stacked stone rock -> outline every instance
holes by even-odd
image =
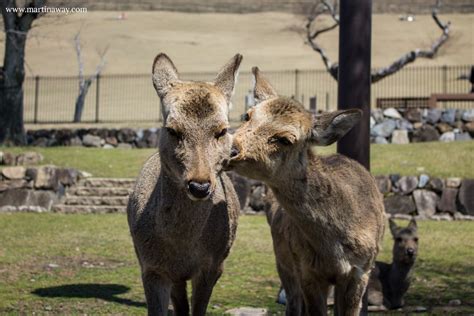
[[[419,176],[401,176],[397,175],[383,176],[376,176],[376,180],[380,191],[384,196],[384,202],[387,214],[400,218],[406,218],[414,216],[420,219],[450,220],[453,219],[474,219],[474,179],[449,178],[445,179],[435,178],[431,178],[427,175],[423,174]]]
[[[84,174],[72,168],[58,168],[54,166],[29,167],[19,166],[9,166],[1,169],[0,174],[0,211],[28,211],[39,212],[50,211],[55,204],[57,204],[65,193],[66,188],[74,185]]]
[[[445,142],[467,140],[471,140],[474,135],[474,109],[467,110],[453,109],[419,109],[397,110],[393,108],[389,108],[384,110],[378,109],[372,110],[371,117],[371,142],[381,144],[393,143],[398,144],[406,144],[412,142],[443,141]]]

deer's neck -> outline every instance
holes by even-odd
[[[311,155],[305,154],[304,158],[301,163],[294,164],[292,168],[287,168],[287,172],[282,172],[273,178],[268,184],[274,193],[279,202],[291,217],[302,225],[307,225],[309,220],[313,226],[315,222],[323,224],[329,219],[326,213],[328,203],[331,203],[329,196],[332,190],[332,186],[328,176],[321,172],[319,166],[322,162],[319,158]],[[314,231],[314,225],[310,230]]]
[[[390,295],[389,299],[391,303],[394,307],[403,305],[403,296],[407,291],[409,287],[412,268],[414,264],[408,264],[394,261],[392,262],[389,274],[389,280]]]
[[[214,203],[213,198],[203,201],[193,201],[188,197],[184,187],[178,184],[173,176],[163,168],[159,180],[159,187],[160,193],[156,195],[158,208],[155,216],[155,220],[158,234],[169,238],[180,237],[177,239],[188,241],[199,238],[207,222]],[[219,185],[216,190],[220,189]]]

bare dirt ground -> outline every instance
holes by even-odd
[[[134,11],[127,12],[127,20],[117,20],[120,11],[92,11],[84,14],[73,14],[65,16],[41,18],[32,32],[27,47],[26,59],[28,64],[27,75],[77,75],[77,62],[74,49],[73,37],[82,26],[82,36],[86,72],[92,73],[99,60],[97,52],[109,44],[105,74],[149,73],[154,56],[159,52],[165,52],[171,56],[181,72],[213,72],[238,51],[244,55],[243,70],[249,70],[252,65],[259,65],[263,70],[301,69],[322,69],[323,65],[320,59],[305,42],[305,17],[284,13],[220,14],[212,13],[208,14]],[[372,63],[374,67],[384,66],[411,49],[429,47],[432,41],[439,36],[440,31],[429,15],[417,15],[413,23],[399,21],[398,14],[375,14],[373,18],[373,52]],[[452,37],[435,60],[418,60],[415,65],[450,65],[471,64],[474,60],[474,19],[472,14],[456,14],[444,15],[441,11],[440,18],[452,21]],[[334,30],[321,37],[321,42],[333,60],[337,60],[338,31]],[[0,58],[2,58],[4,41],[0,39]],[[323,18],[320,25],[327,25],[329,19]]]

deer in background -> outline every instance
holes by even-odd
[[[404,306],[403,298],[410,286],[412,269],[418,253],[418,242],[417,225],[415,219],[411,219],[407,227],[400,227],[391,219],[389,219],[390,229],[394,240],[393,251],[393,259],[391,264],[376,261],[376,265],[371,274],[368,289],[368,299],[369,305],[369,310],[376,311],[391,309],[396,309]]]
[[[221,71],[213,82],[190,82],[180,80],[175,66],[166,54],[159,54],[153,62],[153,84],[161,100],[164,126],[160,135],[158,152],[147,160],[138,178],[127,208],[129,227],[140,266],[149,315],[167,315],[170,297],[173,304],[175,315],[190,315],[186,286],[188,280],[192,280],[192,315],[205,315],[207,307],[213,288],[223,271],[223,265],[235,238],[238,216],[240,209],[238,199],[231,182],[223,170],[223,165],[229,158],[232,140],[228,132],[228,109],[242,58],[238,53]]]
[[[383,201],[373,178],[367,170],[355,161],[338,154],[322,157],[315,155],[311,149],[312,145],[330,145],[344,135],[361,118],[360,110],[337,111],[313,117],[298,101],[289,98],[278,96],[274,89],[255,66],[252,71],[255,78],[254,94],[258,104],[247,112],[245,123],[235,132],[229,167],[242,175],[265,182],[270,188],[283,209],[281,219],[273,218],[272,225],[280,226],[282,246],[276,245],[277,262],[290,269],[279,269],[283,287],[292,301],[292,307],[288,306],[287,314],[327,315],[327,298],[329,287],[335,284],[335,315],[359,315],[361,300],[367,285],[371,269],[377,256],[384,229],[384,212]]]

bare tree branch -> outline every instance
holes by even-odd
[[[86,79],[84,73],[84,62],[82,52],[80,37],[82,26],[81,28],[75,36],[74,39],[76,53],[78,61],[79,72],[78,76],[79,80],[79,91],[75,106],[75,111],[73,121],[76,122],[80,122],[81,120],[83,110],[86,96],[91,85],[95,79],[99,76],[106,64],[106,60],[105,57],[108,50],[109,46],[106,46],[102,51],[98,53],[100,57],[100,61],[96,68],[94,74],[90,76]]]
[[[319,54],[327,70],[334,79],[338,80],[338,64],[331,61],[324,49],[316,42],[317,37],[322,34],[335,28],[339,25],[339,19],[337,13],[336,4],[332,5],[327,0],[323,0],[314,6],[312,11],[308,18],[306,26],[307,32],[307,40],[312,49]],[[438,14],[441,4],[441,0],[437,0],[435,5],[432,10],[432,17],[437,26],[441,29],[441,34],[439,38],[434,41],[429,49],[415,49],[403,55],[386,67],[378,69],[372,72],[371,77],[371,82],[375,83],[390,75],[394,74],[410,63],[414,62],[418,58],[434,58],[442,45],[449,39],[450,28],[451,22],[444,23],[439,19]],[[328,13],[331,17],[334,23],[330,26],[319,30],[315,30],[316,19],[320,14]]]
[[[306,25],[307,35],[307,40],[309,44],[313,50],[319,53],[326,68],[330,75],[337,81],[338,79],[338,64],[332,62],[326,52],[316,41],[316,39],[319,35],[329,31],[335,28],[339,25],[339,19],[336,13],[337,3],[331,5],[327,0],[322,0],[321,3],[316,4],[313,8],[311,13],[308,17],[308,20]],[[317,17],[325,13],[329,13],[332,18],[334,23],[330,26],[322,29],[313,30]]]

